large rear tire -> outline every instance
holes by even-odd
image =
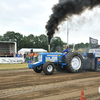
[[[45,62],[47,63],[44,63],[43,67],[43,71],[46,75],[50,75],[53,74],[55,66],[54,64],[50,62]]]
[[[32,69],[37,73],[41,73],[42,71],[42,66],[38,66],[40,67],[36,67],[36,69]]]
[[[69,72],[76,73],[82,71],[83,63],[83,59],[81,55],[79,53],[75,52],[71,52],[67,54],[65,60],[66,66],[66,70]]]

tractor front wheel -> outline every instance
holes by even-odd
[[[38,66],[40,67],[36,67],[36,69],[32,69],[37,73],[41,73],[42,69],[42,66]]]
[[[47,63],[44,63],[43,67],[43,71],[46,75],[50,75],[53,74],[55,66],[54,64],[50,62],[45,62]]]

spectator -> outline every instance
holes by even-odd
[[[20,57],[23,57],[21,53],[20,52]]]
[[[13,58],[14,54],[12,50],[10,55],[11,55]]]
[[[33,51],[33,55],[35,59],[35,63],[37,60],[37,54],[34,52]]]
[[[16,52],[16,58],[17,56],[18,52],[17,54]]]
[[[13,56],[16,57],[16,53],[15,52]]]
[[[25,63],[26,61],[26,53],[25,51],[24,55]]]
[[[30,53],[29,56],[30,61],[31,60],[32,63],[33,59],[33,53]]]
[[[7,57],[6,51],[4,54],[5,57]]]
[[[21,56],[18,52],[17,57],[21,57]]]
[[[29,59],[31,59],[31,52],[29,55]]]

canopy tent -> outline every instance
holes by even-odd
[[[33,52],[38,53],[43,52],[47,52],[47,50],[41,48],[23,48],[21,49],[17,52],[22,54],[23,55],[26,51],[26,53],[30,53],[31,51],[31,49],[33,49]]]

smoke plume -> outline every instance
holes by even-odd
[[[57,4],[52,8],[53,14],[51,14],[50,19],[48,21],[46,26],[45,26],[47,33],[48,38],[48,42],[50,45],[50,41],[53,36],[53,34],[54,34],[56,33],[54,32],[59,30],[58,27],[59,24],[64,21],[69,17],[73,16],[74,15],[80,15],[87,9],[91,10],[93,8],[100,5],[100,0],[65,0],[63,1],[62,1]]]

